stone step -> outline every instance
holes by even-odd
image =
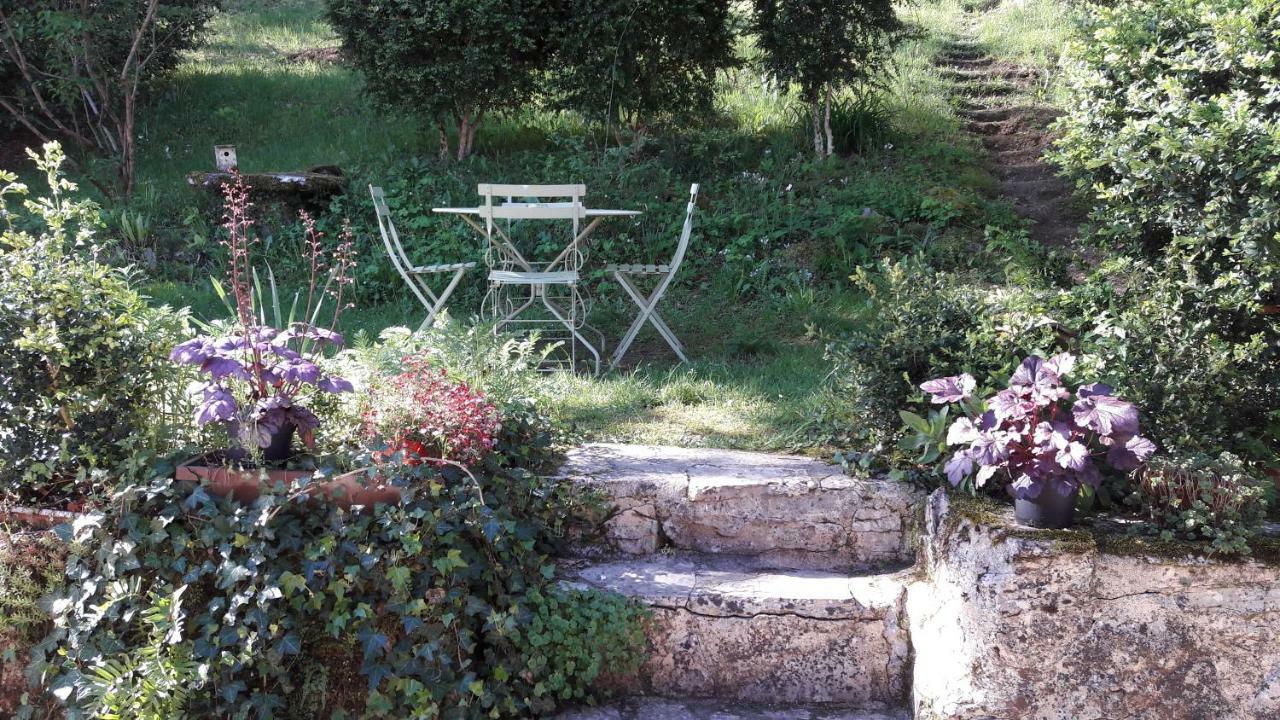
[[[595,707],[572,709],[555,716],[555,720],[910,720],[912,714],[905,710],[882,707],[823,705],[796,705],[786,706],[739,703],[710,700],[674,700],[659,698],[631,698]]]
[[[603,539],[575,554],[599,557],[609,554],[645,555],[666,549],[749,556],[757,567],[836,570],[847,572],[909,563],[913,557],[912,527],[923,495],[906,484],[885,480],[866,480],[846,476],[838,466],[807,458],[720,450],[592,443],[570,452],[560,475],[583,486],[599,489],[613,502],[618,513],[607,522]]]
[[[646,631],[653,649],[643,668],[633,675],[605,680],[605,685],[626,694],[779,703],[883,703],[892,707],[906,704],[912,655],[902,608],[911,571],[880,575],[852,576],[811,571],[758,572],[715,557],[657,557],[585,565],[570,572],[571,582],[634,597],[650,607],[654,616]]]

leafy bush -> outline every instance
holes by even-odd
[[[550,687],[563,697],[590,697],[585,678],[606,659],[619,671],[642,658],[634,626],[641,614],[629,604],[576,597],[558,613],[539,608],[554,580],[548,531],[565,512],[550,481],[522,470],[478,474],[474,481],[447,466],[438,473],[424,465],[402,468],[395,481],[406,486],[406,502],[358,513],[269,492],[250,507],[209,496],[201,487],[170,481],[171,467],[157,467],[151,479],[122,489],[106,513],[77,521],[67,576],[76,579],[53,604],[56,629],[42,646],[36,670],[72,709],[93,702],[96,665],[136,657],[155,642],[135,629],[133,617],[151,606],[150,595],[183,589],[184,626],[165,637],[170,647],[179,641],[194,665],[184,710],[193,716],[288,716],[290,706],[311,717],[341,712],[363,717],[520,717],[555,700],[544,693]],[[582,673],[561,674],[528,651],[533,615],[568,618],[554,641],[581,651]],[[116,593],[120,583],[136,592]]]
[[[85,153],[94,153],[109,160],[112,172],[95,182],[106,195],[118,191],[127,197],[133,191],[135,154],[135,117],[140,100],[153,82],[175,66],[184,51],[195,46],[205,23],[218,8],[219,0],[101,0],[86,3],[69,0],[47,0],[37,3],[4,1],[0,11],[0,108],[45,142],[61,138]]]
[[[1074,328],[1083,351],[1107,370],[1100,377],[1142,407],[1148,432],[1162,445],[1208,454],[1229,450],[1256,461],[1275,463],[1280,445],[1280,409],[1274,399],[1280,395],[1280,325],[1271,316],[1234,311],[1214,302],[1212,289],[1192,287],[1163,273],[1138,264],[1122,277],[1128,288],[1121,296],[1104,287],[1077,289],[1073,307],[1058,316]]]
[[[639,4],[618,0],[580,0],[569,4],[568,16],[558,37],[552,85],[562,106],[579,111],[586,118],[606,125],[621,122],[632,129],[642,130],[662,114],[690,118],[712,114],[716,73],[736,64],[728,0],[659,0]]]
[[[1228,452],[1215,457],[1198,454],[1157,457],[1136,474],[1131,493],[1125,501],[1156,522],[1163,537],[1210,541],[1214,552],[1229,554],[1245,554],[1249,552],[1248,541],[1256,532],[1265,516],[1267,506],[1262,481],[1237,457]]]
[[[73,199],[76,186],[60,176],[61,150],[51,143],[37,161],[51,188],[47,197],[25,200],[22,212],[9,207],[12,198],[25,198],[29,191],[9,174],[0,173],[0,201],[4,201],[4,230],[0,237],[0,381],[0,495],[28,501],[55,502],[93,490],[104,470],[130,456],[135,448],[164,443],[156,434],[163,429],[156,398],[172,390],[178,372],[165,361],[166,350],[186,328],[184,315],[151,307],[132,289],[128,272],[98,262],[92,242],[99,220],[96,205]]]
[[[447,0],[425,8],[416,0],[391,0],[374,4],[359,0],[327,0],[328,18],[338,32],[351,59],[365,75],[370,94],[380,104],[396,111],[420,114],[433,119],[440,139],[440,159],[448,159],[451,153],[449,127],[457,128],[456,157],[463,160],[472,153],[475,135],[486,114],[518,109],[533,96],[549,63],[554,46],[552,39],[562,17],[557,4],[543,0]]]
[[[983,366],[973,334],[982,321],[987,288],[961,281],[956,275],[936,271],[918,259],[910,258],[897,262],[882,262],[875,270],[859,268],[853,277],[854,284],[866,294],[866,305],[852,333],[829,344],[826,355],[834,364],[833,377],[850,426],[858,434],[852,441],[863,450],[887,451],[900,426],[895,410],[906,403],[919,383],[944,372],[969,372],[984,379],[991,368]]]
[[[1280,9],[1274,0],[1125,0],[1091,6],[1080,39],[1069,46],[1064,74],[1067,93],[1055,157],[1064,169],[1078,178],[1078,187],[1096,198],[1095,216],[1107,243],[1136,256],[1166,257],[1176,273],[1188,273],[1187,283],[1214,290],[1215,302],[1237,309],[1274,301],[1280,270],[1280,107]]]

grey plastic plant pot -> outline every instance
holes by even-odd
[[[1032,527],[1046,529],[1063,529],[1071,526],[1074,522],[1075,502],[1078,491],[1065,496],[1046,488],[1039,496],[1033,499],[1015,499],[1015,518],[1018,523]]]

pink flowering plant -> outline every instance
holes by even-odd
[[[1065,388],[1063,379],[1074,368],[1075,356],[1064,352],[1046,360],[1034,355],[1025,359],[1009,381],[1008,388],[983,401],[974,397],[976,381],[968,374],[931,380],[920,385],[935,405],[958,406],[963,413],[946,431],[945,446],[959,447],[944,464],[945,475],[954,487],[969,479],[979,488],[995,478],[1008,483],[1009,492],[1017,499],[1034,499],[1047,491],[1071,497],[1084,485],[1095,489],[1101,481],[1101,463],[1121,472],[1137,469],[1155,450],[1154,443],[1140,435],[1137,407],[1114,396],[1112,388],[1100,383],[1079,386],[1074,395]]]
[[[371,383],[363,418],[365,435],[368,440],[386,447],[375,455],[385,461],[399,454],[402,462],[412,466],[441,460],[476,466],[494,448],[501,428],[500,411],[481,393],[473,390],[465,383],[452,380],[444,370],[433,367],[428,358],[411,356],[402,359],[403,373]]]
[[[223,224],[229,256],[228,278],[233,300],[227,303],[235,316],[235,324],[224,334],[199,336],[175,346],[170,358],[177,363],[196,366],[208,378],[197,387],[202,399],[195,412],[196,424],[223,423],[242,447],[269,447],[275,434],[293,427],[307,446],[312,447],[319,419],[299,401],[305,392],[345,393],[354,389],[348,380],[324,373],[319,362],[326,349],[341,347],[344,339],[334,330],[344,305],[344,289],[350,284],[355,255],[350,229],[344,229],[343,238],[332,251],[326,249],[311,217],[301,212],[310,264],[310,278],[300,320],[294,320],[303,294],[297,294],[288,322],[281,320],[276,306],[278,328],[268,324],[259,286],[251,264],[250,249],[257,239],[253,236],[247,187],[239,175],[224,187],[225,212]],[[327,326],[317,323],[322,309],[327,308],[332,312]]]

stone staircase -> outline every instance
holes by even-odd
[[[844,475],[839,468],[811,459],[719,450],[596,444],[573,450],[561,473],[569,481],[602,491],[618,508],[599,540],[578,550],[565,564],[574,582],[635,597],[652,608],[654,620],[648,633],[653,652],[639,674],[609,680],[626,699],[615,705],[571,712],[563,719],[691,719],[898,720],[909,717],[912,653],[903,609],[913,556],[914,517],[922,497],[900,482],[858,480]]]

